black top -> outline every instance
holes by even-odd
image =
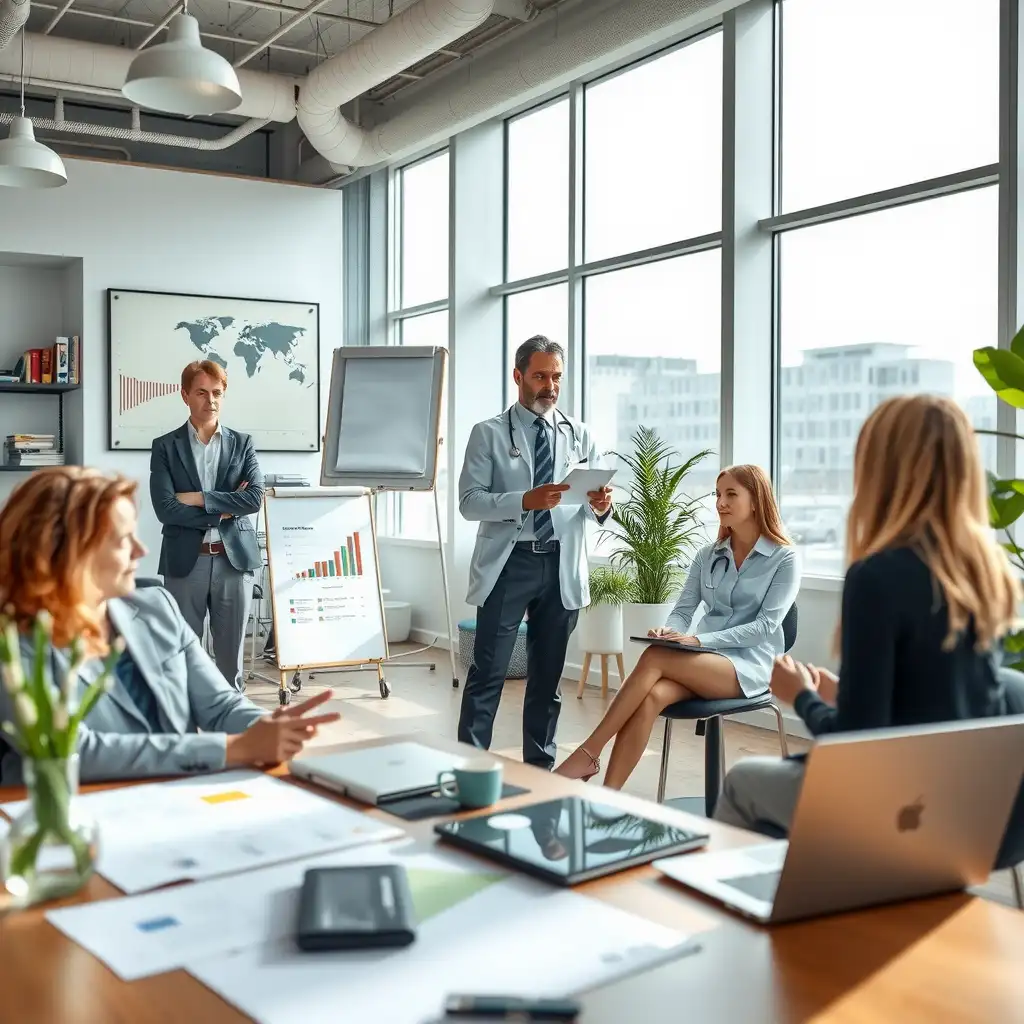
[[[841,675],[836,708],[825,703],[813,690],[798,695],[794,707],[814,736],[828,733],[989,717],[1007,713],[1004,689],[997,672],[999,662],[993,650],[976,651],[973,623],[948,651],[943,646],[948,633],[948,613],[942,592],[922,559],[908,547],[879,552],[851,566],[846,574],[842,606]]]

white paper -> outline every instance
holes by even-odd
[[[299,891],[305,873],[309,868],[402,862],[414,870],[444,872],[461,876],[463,883],[469,874],[475,874],[474,884],[486,884],[505,877],[505,871],[480,866],[460,854],[438,859],[411,841],[367,846],[288,863],[224,878],[128,897],[105,900],[50,911],[46,915],[49,922],[92,953],[126,981],[181,968],[189,961],[198,961],[265,942],[291,937],[295,932]]]
[[[239,771],[103,791],[79,797],[82,806],[99,823],[100,837],[97,872],[126,893],[136,893],[180,881],[213,877],[334,850],[392,839],[404,834],[401,830],[298,787],[259,772]],[[3,805],[3,810],[12,817],[20,813],[23,803]]]
[[[615,474],[615,469],[607,469],[576,467],[569,472],[560,483],[569,485],[569,490],[562,492],[560,504],[565,505],[578,505],[589,502],[588,492],[597,490],[608,485]]]
[[[185,969],[242,1012],[262,1024],[362,1024],[378,1020],[393,1024],[417,1024],[443,1015],[444,997],[453,992],[495,992],[526,997],[573,995],[679,955],[690,946],[682,934],[602,902],[518,875],[488,886],[420,924],[416,941],[404,949],[311,953],[299,952],[290,935],[280,934],[218,957],[194,956]]]
[[[346,364],[337,455],[335,468],[337,472],[368,472],[421,475],[426,471],[429,446],[436,444],[436,425],[431,419],[434,379],[434,358],[430,356],[349,359]]]

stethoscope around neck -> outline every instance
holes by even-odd
[[[572,434],[573,448],[578,447],[579,441],[575,428],[569,418],[562,411],[555,409],[555,435],[551,461],[555,462],[558,432],[558,419],[560,415],[563,426],[568,426]],[[510,445],[509,454],[514,459],[522,458],[522,452],[516,443],[514,434],[513,417],[514,405],[507,410],[507,423]]]

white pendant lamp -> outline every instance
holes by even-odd
[[[242,100],[238,77],[233,67],[220,55],[202,46],[198,23],[184,8],[168,23],[167,38],[163,43],[143,49],[130,65],[121,93],[132,102],[150,109],[185,115],[203,115],[227,112],[238,106]]]
[[[49,188],[62,186],[67,183],[67,175],[61,158],[55,151],[36,141],[31,120],[25,117],[24,85],[25,81],[25,28],[21,32],[21,89],[20,116],[13,118],[8,137],[0,141],[0,186],[20,188]]]

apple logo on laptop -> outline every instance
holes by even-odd
[[[921,797],[918,797],[914,803],[906,805],[900,809],[897,815],[896,825],[899,832],[904,832],[917,830],[920,826],[921,822],[921,816],[924,809],[924,805]]]

